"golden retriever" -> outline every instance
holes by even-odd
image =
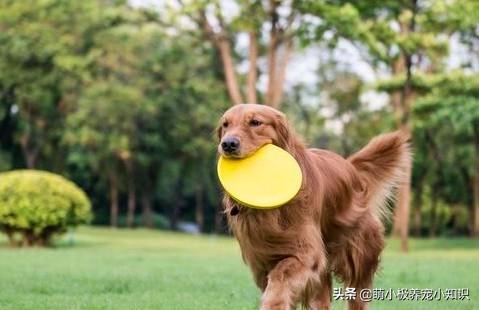
[[[245,263],[250,267],[257,285],[262,290],[261,309],[294,309],[298,303],[309,309],[329,309],[332,297],[332,275],[336,276],[348,287],[354,287],[358,293],[362,289],[371,288],[374,275],[377,269],[381,252],[384,246],[384,227],[382,221],[387,209],[385,205],[393,187],[400,182],[407,182],[404,173],[410,164],[410,154],[407,133],[396,132],[378,136],[359,152],[346,159],[330,151],[306,148],[288,124],[284,114],[268,106],[252,104],[241,104],[231,108],[222,116],[218,129],[219,146],[218,151],[222,156],[240,158],[248,156],[267,143],[272,143],[289,152],[298,161],[303,173],[302,187],[296,197],[281,207],[270,210],[260,210],[244,207],[225,194],[224,206],[229,225],[239,243]],[[349,301],[349,309],[364,309],[367,305],[358,298]]]

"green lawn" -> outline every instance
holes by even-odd
[[[0,237],[0,309],[256,309],[260,296],[252,281],[248,270],[242,263],[239,250],[234,240],[230,238],[209,236],[196,236],[144,230],[114,230],[94,228],[81,228],[76,233],[74,246],[69,245],[68,236],[53,249],[11,249],[6,247],[5,240]],[[437,239],[433,240],[413,240],[411,253],[406,255],[399,253],[397,244],[391,241],[383,257],[382,270],[376,279],[375,288],[470,288],[470,301],[394,301],[374,302],[371,309],[479,309],[479,241],[462,239],[449,240]],[[343,302],[335,302],[335,310],[344,308]]]

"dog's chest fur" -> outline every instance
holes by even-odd
[[[295,254],[300,248],[305,246],[301,237],[305,230],[309,228],[316,229],[317,225],[299,216],[293,209],[300,207],[292,203],[275,209],[267,210],[258,210],[249,208],[242,206],[226,195],[224,201],[226,214],[227,212],[228,223],[239,243],[242,251],[243,258],[248,264],[253,261],[257,263],[260,262],[266,266],[274,263],[284,258]],[[231,215],[230,211],[235,207],[239,208],[239,213],[235,215]],[[296,213],[294,216],[290,213]]]

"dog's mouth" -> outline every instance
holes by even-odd
[[[222,157],[230,159],[241,159],[248,156],[245,156],[238,152],[239,153],[227,153],[220,151],[219,153]]]
[[[218,153],[223,157],[229,159],[243,159],[248,157],[252,155],[257,152],[260,148],[267,144],[267,143],[264,144],[251,150],[243,151],[239,150],[235,152],[224,152],[226,151],[222,150],[221,145],[218,146]]]
[[[218,151],[221,156],[228,159],[242,159],[248,157],[253,154],[257,150],[254,150],[250,152],[244,153],[240,151],[234,152],[225,152],[219,148],[219,150]]]

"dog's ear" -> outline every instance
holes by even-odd
[[[219,142],[221,139],[223,134],[222,129],[223,125],[222,127],[222,122],[220,121],[215,130],[217,139]]]
[[[289,124],[284,114],[281,113],[276,115],[275,124],[275,128],[278,138],[276,142],[278,146],[287,150],[290,148],[293,135]]]

